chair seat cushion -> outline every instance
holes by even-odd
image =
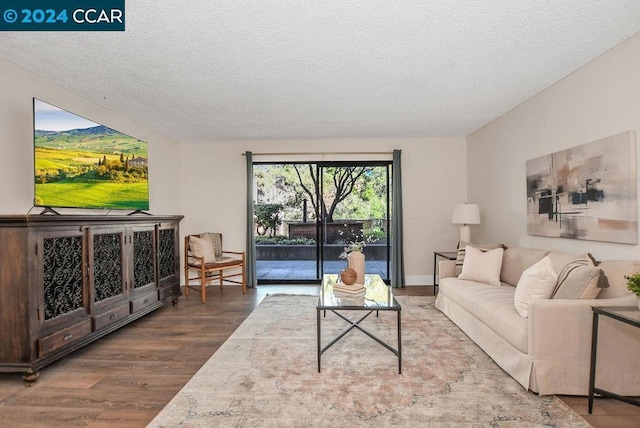
[[[214,262],[205,263],[205,268],[209,269],[216,268],[231,266],[238,266],[242,265],[242,260],[229,257],[221,257],[221,258],[217,260]]]

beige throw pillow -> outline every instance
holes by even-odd
[[[528,313],[529,305],[533,300],[540,299],[549,299],[553,292],[558,278],[553,268],[551,261],[547,255],[544,258],[527,269],[523,272],[517,284],[514,296],[514,306],[521,317],[528,318]]]
[[[475,281],[500,286],[500,274],[502,263],[503,248],[499,248],[487,251],[483,251],[468,245],[465,248],[465,256],[462,271],[458,277],[459,279]]]
[[[498,248],[506,248],[503,244],[499,243],[483,244],[473,244],[464,241],[460,241],[459,248],[457,252],[456,263],[455,268],[454,275],[457,276],[462,272],[462,267],[464,263],[465,256],[466,250],[466,246],[471,246],[475,248],[479,249],[484,252]]]
[[[212,263],[216,261],[216,259],[213,245],[210,239],[204,238],[200,238],[192,235],[189,239],[189,243],[190,249],[192,253],[195,257],[203,257],[205,263]]]
[[[558,276],[557,283],[551,297],[554,299],[595,299],[601,291],[600,285],[602,280],[605,278],[602,269],[595,267],[586,260],[577,260],[567,264],[562,270]]]
[[[200,238],[207,239],[211,241],[213,248],[215,256],[215,260],[218,260],[222,258],[222,237],[220,233],[207,232],[200,235]]]

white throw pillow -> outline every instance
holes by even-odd
[[[216,261],[215,253],[213,244],[211,240],[206,238],[201,238],[194,236],[189,236],[189,242],[190,250],[195,257],[203,257],[205,263],[212,263]]]
[[[524,271],[520,279],[517,284],[514,296],[514,306],[518,313],[524,318],[528,318],[528,313],[529,305],[533,300],[540,299],[549,299],[554,290],[557,280],[557,276],[553,268],[550,258],[546,255],[545,257]]]
[[[454,276],[458,276],[461,272],[464,261],[466,249],[466,245],[472,246],[484,252],[498,248],[506,249],[505,245],[501,243],[483,244],[474,244],[462,241],[460,241],[460,245],[458,251],[456,259],[456,263],[455,267]]]
[[[502,263],[503,248],[499,248],[488,251],[483,251],[469,245],[465,247],[465,255],[461,273],[458,277],[459,279],[475,281],[500,286],[500,275]]]

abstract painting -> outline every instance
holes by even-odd
[[[529,235],[636,244],[638,239],[637,218],[636,140],[635,131],[628,131],[623,133],[530,160],[526,164],[527,186],[527,227]]]

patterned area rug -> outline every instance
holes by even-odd
[[[424,427],[454,426],[581,427],[590,425],[555,396],[540,396],[526,391],[499,367],[445,316],[434,307],[434,297],[406,296],[396,297],[402,306],[403,374],[398,374],[397,357],[361,332],[354,329],[322,355],[322,373],[317,372],[316,326],[316,297],[309,296],[269,295],[148,426],[155,427],[324,427],[330,424],[353,427],[385,426]],[[394,347],[396,343],[396,315],[391,312],[380,312],[380,317],[370,316],[362,323],[365,328]],[[329,311],[322,324],[322,336],[324,345],[349,325]],[[353,320],[362,312],[346,313]]]

